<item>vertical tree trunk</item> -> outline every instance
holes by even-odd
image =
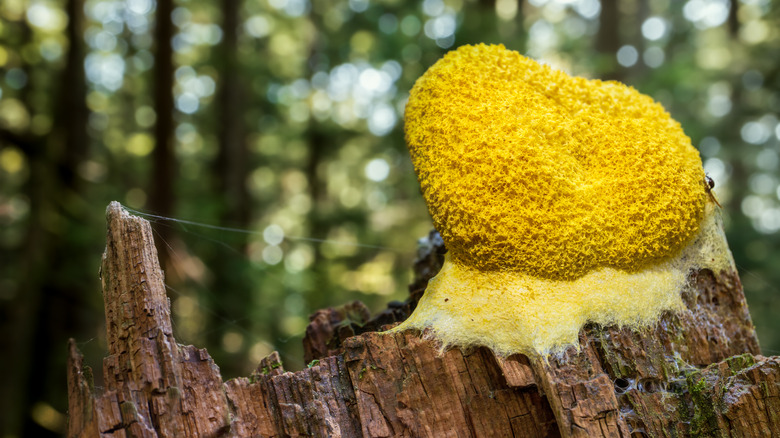
[[[63,87],[58,112],[55,117],[60,120],[58,124],[64,135],[64,155],[60,167],[60,179],[67,187],[75,189],[78,183],[76,173],[82,163],[87,157],[89,150],[89,142],[86,129],[88,114],[86,103],[86,81],[84,67],[85,56],[83,43],[84,27],[84,0],[68,0],[66,10],[69,20],[66,32],[69,43],[66,64],[61,83],[67,85]]]
[[[30,172],[26,190],[31,205],[29,222],[22,250],[18,256],[19,282],[17,292],[8,308],[12,310],[1,319],[7,333],[14,333],[11,338],[3,340],[4,349],[14,359],[5,361],[0,369],[0,384],[3,389],[0,405],[5,421],[0,427],[0,434],[7,436],[22,436],[45,432],[29,418],[34,401],[50,398],[52,382],[56,380],[49,365],[58,355],[47,347],[63,342],[63,328],[76,332],[78,323],[75,317],[89,288],[89,283],[75,284],[69,281],[67,258],[71,251],[77,251],[84,243],[71,237],[80,233],[73,229],[86,224],[83,216],[88,212],[75,210],[72,205],[80,201],[82,187],[76,171],[88,157],[89,143],[86,131],[88,112],[85,101],[83,30],[83,0],[68,0],[65,6],[69,19],[65,33],[68,39],[68,47],[62,72],[54,73],[52,82],[62,84],[55,92],[52,105],[54,109],[52,133],[44,137],[23,134],[11,135],[6,139],[15,142],[26,156]],[[73,221],[57,220],[64,216],[75,217]]]
[[[219,127],[218,132],[219,149],[216,162],[219,188],[225,206],[223,220],[227,223],[242,227],[249,223],[250,212],[248,191],[245,184],[248,174],[248,154],[244,132],[243,116],[245,103],[243,97],[244,90],[238,55],[238,37],[240,26],[240,9],[242,2],[238,0],[222,2],[223,24],[223,39],[220,49],[221,65],[220,86],[217,98]]]
[[[616,58],[616,54],[621,45],[621,41],[619,25],[620,21],[619,0],[602,0],[598,31],[595,40],[595,49],[601,55],[601,59],[599,71],[604,72],[604,74],[598,75],[605,80],[620,80],[622,74],[617,66]]]
[[[251,202],[247,188],[247,181],[249,169],[249,159],[244,126],[245,102],[244,97],[245,89],[238,54],[238,39],[240,28],[240,11],[242,2],[238,0],[222,2],[222,15],[223,39],[218,53],[219,63],[222,67],[219,78],[219,89],[217,97],[218,113],[218,152],[214,170],[218,193],[217,198],[221,204],[221,222],[230,226],[245,229],[249,228],[251,216]],[[220,289],[231,291],[232,296],[231,300],[225,300],[214,306],[228,315],[239,315],[245,312],[246,305],[253,301],[245,263],[218,256],[212,259],[212,267],[215,275],[214,282]],[[230,238],[229,244],[244,252],[247,244],[247,235],[242,233],[234,233]],[[224,372],[229,375],[237,375],[242,369],[240,361],[231,361],[224,365]],[[225,330],[209,330],[211,344],[217,346]],[[211,327],[225,327],[221,314],[211,313]],[[243,319],[236,323],[242,331],[249,328],[251,321]],[[218,357],[226,362],[235,355]]]
[[[729,32],[732,38],[738,37],[740,27],[739,16],[739,8],[740,2],[737,0],[732,0],[728,3],[730,3],[729,13],[727,21]]]
[[[45,139],[24,133],[2,129],[0,140],[19,149],[24,154],[30,170],[29,178],[24,187],[30,202],[29,220],[23,244],[17,254],[11,255],[18,257],[18,288],[11,302],[7,305],[8,311],[0,320],[3,333],[15,333],[0,340],[1,350],[10,352],[18,360],[0,361],[0,382],[4,393],[0,400],[0,408],[4,414],[4,418],[0,418],[0,433],[6,436],[16,436],[22,434],[28,415],[31,397],[26,388],[32,362],[33,343],[40,305],[42,300],[40,286],[43,282],[42,274],[50,257],[51,248],[42,223],[46,209],[50,208],[48,189],[52,185],[46,184],[57,170],[49,166],[48,151]],[[23,42],[28,45],[31,40],[31,32],[27,24],[23,21]],[[29,73],[29,69],[25,69],[25,73]]]
[[[164,216],[172,216],[174,197],[174,185],[177,171],[173,136],[174,118],[173,76],[174,72],[172,41],[174,29],[171,16],[173,9],[173,0],[159,0],[157,3],[155,35],[156,49],[153,79],[154,83],[154,107],[156,114],[156,123],[154,129],[155,147],[152,154],[153,164],[151,183],[148,189],[150,210],[156,214]],[[167,228],[161,228],[158,232],[161,240],[166,240],[169,232]],[[168,257],[164,251],[161,255],[163,267],[167,265]]]
[[[320,165],[324,162],[327,155],[329,146],[333,146],[333,138],[329,138],[323,131],[323,124],[310,115],[306,136],[308,155],[304,171],[307,178],[309,195],[311,202],[311,208],[307,216],[308,228],[308,235],[317,238],[326,238],[325,234],[329,228],[322,210],[327,194],[327,182],[322,179],[319,174]],[[329,36],[325,34],[325,28],[322,19],[330,6],[326,1],[313,1],[310,17],[315,33],[310,41],[308,65],[309,69],[308,73],[310,77],[315,73],[315,69],[321,59],[327,63],[330,58]],[[314,265],[322,260],[321,245],[316,244],[314,254]]]
[[[307,136],[308,155],[305,170],[308,182],[308,188],[311,201],[311,209],[308,214],[309,235],[315,238],[326,238],[325,234],[328,229],[328,224],[324,222],[324,215],[321,211],[327,194],[327,182],[322,180],[319,174],[319,168],[324,159],[328,138],[320,131],[321,129],[316,122],[310,120]],[[322,259],[322,254],[320,250],[320,245],[316,245],[314,263]]]

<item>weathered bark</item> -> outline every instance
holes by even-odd
[[[125,213],[117,203],[108,209],[109,233],[102,271],[110,352],[104,363],[105,393],[93,393],[90,372],[71,341],[69,370],[70,436],[337,436],[348,437],[431,436],[589,436],[768,436],[780,434],[780,358],[758,356],[758,345],[736,272],[692,272],[690,285],[683,293],[686,311],[665,314],[655,326],[639,332],[611,327],[588,326],[580,332],[580,347],[550,358],[497,357],[487,348],[441,350],[436,343],[413,331],[388,334],[375,331],[381,324],[400,320],[414,308],[421,286],[434,273],[444,247],[432,236],[416,267],[419,275],[413,286],[413,297],[367,322],[365,308],[356,303],[316,313],[307,332],[306,353],[311,367],[297,372],[285,372],[276,352],[261,362],[252,376],[222,382],[219,370],[206,351],[177,344],[171,333],[169,308],[148,222]]]

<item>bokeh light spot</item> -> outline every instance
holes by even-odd
[[[663,65],[665,58],[665,54],[663,49],[659,47],[654,46],[646,49],[643,54],[643,60],[646,65],[652,68],[657,68]]]
[[[236,353],[240,351],[243,345],[244,339],[243,335],[239,333],[232,331],[228,331],[223,335],[222,340],[222,345],[224,350],[228,353]]]
[[[386,160],[381,158],[377,158],[369,161],[366,165],[364,170],[367,178],[373,181],[379,182],[385,180],[389,174],[390,170],[390,167]]]
[[[659,17],[650,17],[642,23],[641,30],[642,34],[645,38],[649,40],[654,41],[658,40],[664,37],[667,31],[667,26],[666,21]]]
[[[145,133],[135,133],[129,137],[125,145],[125,150],[130,154],[141,157],[148,155],[154,148],[154,141],[151,136]]]
[[[284,230],[280,226],[275,224],[271,224],[263,230],[263,237],[266,243],[270,245],[277,245],[281,244],[284,239],[285,235]]]
[[[636,64],[638,60],[638,52],[634,46],[630,45],[624,45],[616,52],[617,60],[620,65],[624,67],[630,67]]]
[[[264,262],[270,265],[275,265],[281,262],[283,258],[283,252],[281,248],[277,246],[273,245],[269,245],[264,248],[262,252],[262,258]]]
[[[11,147],[4,147],[0,152],[0,167],[6,172],[12,174],[16,173],[22,170],[25,164],[25,159],[21,152],[17,148]]]

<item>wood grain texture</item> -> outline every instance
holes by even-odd
[[[223,382],[218,368],[205,350],[176,343],[171,330],[170,309],[148,222],[128,214],[115,202],[108,209],[108,235],[102,270],[109,348],[103,367],[105,390],[96,394],[90,371],[72,340],[69,346],[68,386],[70,409],[69,437],[177,436],[275,437],[288,436],[343,437],[430,437],[549,436],[578,437],[701,436],[756,437],[780,435],[780,358],[761,356],[736,272],[692,271],[688,287],[683,292],[685,311],[665,314],[656,325],[640,331],[590,325],[580,331],[579,346],[554,357],[498,357],[486,348],[442,350],[427,334],[411,331],[389,334],[378,331],[404,319],[414,308],[428,281],[437,271],[445,248],[434,233],[422,242],[408,301],[393,304],[372,319],[360,302],[314,313],[304,343],[309,368],[295,372],[285,371],[277,352],[262,360],[251,376]]]

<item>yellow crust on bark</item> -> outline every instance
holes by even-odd
[[[398,331],[412,328],[422,330],[428,328],[443,347],[456,346],[464,347],[487,346],[500,355],[519,353],[530,355],[545,355],[560,352],[570,345],[577,345],[579,331],[587,322],[641,328],[655,323],[663,312],[683,310],[681,292],[687,285],[687,276],[691,269],[710,269],[716,272],[733,268],[733,261],[714,205],[710,205],[700,230],[694,240],[674,258],[636,272],[628,272],[611,268],[599,268],[575,280],[555,280],[540,278],[516,271],[484,271],[457,263],[448,255],[440,272],[431,280],[413,315],[393,330]]]
[[[499,46],[465,46],[447,54],[418,79],[411,92],[405,115],[406,140],[430,214],[449,252],[441,272],[430,282],[414,313],[395,330],[427,328],[444,346],[486,346],[501,354],[548,354],[577,343],[578,331],[588,322],[639,328],[657,321],[662,312],[682,309],[681,294],[691,269],[730,269],[733,263],[713,204],[709,199],[700,158],[677,122],[656,102],[624,84],[572,77]]]

